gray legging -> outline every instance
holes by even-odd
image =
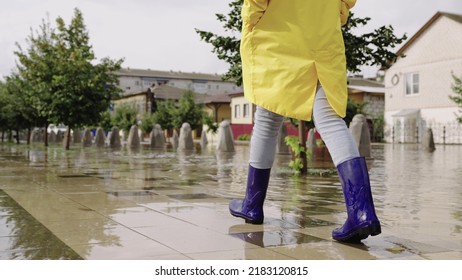
[[[328,102],[324,91],[322,87],[318,86],[315,98],[313,110],[313,120],[316,128],[326,145],[336,167],[341,163],[353,158],[359,157],[359,152],[356,144],[343,119],[337,115]],[[260,169],[267,169],[272,167],[274,161],[279,129],[283,121],[284,117],[257,106],[251,142],[250,158],[249,163],[252,167]]]

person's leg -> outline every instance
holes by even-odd
[[[316,127],[327,147],[339,174],[342,185],[348,217],[343,226],[337,229],[332,232],[332,237],[336,240],[344,242],[359,242],[370,235],[376,235],[381,233],[381,226],[375,212],[366,162],[364,158],[360,156],[357,146],[344,121],[337,115],[328,102],[322,87],[318,87],[313,110],[313,119]]]
[[[229,207],[230,213],[234,216],[242,218],[248,223],[259,224],[263,223],[264,216],[263,211],[263,206],[269,182],[270,172],[274,161],[276,149],[278,132],[283,121],[283,117],[257,106],[255,117],[255,123],[253,129],[251,140],[249,166],[245,199],[241,200],[235,199],[230,202]]]

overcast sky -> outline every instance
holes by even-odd
[[[210,46],[200,40],[194,29],[197,28],[222,33],[222,25],[216,20],[215,13],[227,13],[229,9],[228,4],[232,0],[64,0],[0,0],[0,78],[10,74],[15,67],[15,43],[25,46],[25,40],[30,34],[31,29],[36,30],[44,19],[49,18],[53,25],[57,17],[62,17],[68,24],[72,16],[74,8],[78,8],[82,11],[94,52],[98,58],[109,57],[114,59],[125,58],[123,67],[208,73],[225,73],[228,67],[225,63],[217,59]],[[359,17],[371,17],[366,32],[383,25],[392,25],[399,36],[405,33],[411,36],[421,27],[438,11],[462,14],[462,0],[358,0],[353,12]]]

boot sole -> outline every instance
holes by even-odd
[[[263,224],[263,220],[252,220],[245,216],[238,213],[232,212],[230,210],[231,215],[235,217],[241,218],[245,220],[245,223],[250,224],[254,224],[256,225]]]
[[[380,234],[381,232],[381,225],[379,224],[373,224],[366,227],[362,228],[361,228],[353,232],[349,235],[347,237],[343,238],[335,239],[338,241],[346,243],[352,243],[356,244],[361,243],[361,240],[365,239],[369,236],[375,236]]]

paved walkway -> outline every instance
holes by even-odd
[[[59,147],[44,148],[40,146],[28,148],[24,145],[0,145],[0,259],[160,259],[164,260],[193,259],[279,259],[329,260],[344,259],[358,260],[377,259],[462,259],[462,146],[438,146],[434,154],[424,153],[418,146],[392,145],[374,145],[374,159],[370,165],[377,211],[382,223],[383,233],[358,245],[348,245],[333,241],[330,236],[331,231],[342,223],[345,217],[342,192],[337,177],[310,176],[306,178],[292,177],[286,166],[291,157],[279,155],[273,172],[265,210],[266,219],[264,225],[248,225],[228,214],[228,202],[231,198],[244,196],[248,147],[239,146],[234,154],[216,154],[211,150],[186,154],[145,150],[135,153],[102,149],[73,147],[71,151],[64,151]]]

